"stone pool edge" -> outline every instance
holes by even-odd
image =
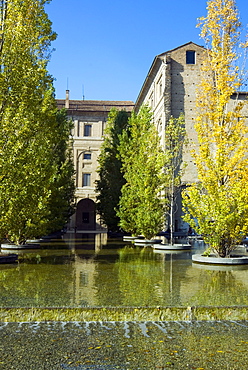
[[[248,263],[248,256],[234,256],[227,258],[222,258],[210,255],[211,256],[204,256],[200,254],[193,254],[192,257],[192,261],[195,262],[204,264],[208,264],[227,265],[247,265]]]
[[[24,322],[57,321],[71,322],[72,321],[86,322],[93,321],[190,321],[194,320],[198,321],[207,320],[248,320],[248,306],[226,306],[222,307],[208,306],[197,306],[191,307],[106,307],[59,308],[54,307],[46,308],[14,308],[10,307],[4,308],[0,308],[0,322]]]

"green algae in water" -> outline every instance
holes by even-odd
[[[96,250],[87,243],[87,249],[83,249],[84,244],[74,250],[62,248],[56,250],[42,249],[37,252],[24,254],[18,265],[8,266],[0,264],[0,307],[87,307],[172,307],[213,306],[217,307],[226,306],[248,306],[248,267],[235,267],[224,270],[212,270],[208,267],[201,269],[192,264],[190,251],[179,254],[165,253],[156,253],[150,248],[143,248],[128,246],[119,242],[115,245],[112,239],[110,249],[108,245]]]
[[[1,337],[5,339],[0,346],[2,368],[25,369],[35,370],[40,369],[100,369],[104,370],[111,369],[133,370],[144,369],[152,370],[157,369],[213,369],[217,370],[230,369],[247,369],[247,322],[225,322],[220,322],[125,322],[105,322],[67,323],[61,322],[49,323],[11,323],[0,326]]]
[[[192,265],[190,252],[179,255],[154,253],[150,248],[141,249],[123,246],[112,241],[111,249],[105,246],[102,250],[55,250],[42,250],[34,255],[28,254],[18,266],[0,266],[0,328],[3,342],[0,348],[1,365],[5,367],[38,369],[44,367],[53,369],[70,368],[119,368],[133,370],[141,369],[172,368],[178,369],[199,368],[221,370],[225,368],[244,369],[247,363],[246,346],[248,342],[247,321],[247,269],[227,269],[223,271],[202,269]]]

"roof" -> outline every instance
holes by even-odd
[[[193,45],[200,48],[205,49],[204,47],[197,44],[191,41],[187,43],[186,43],[175,48],[167,51],[158,55],[154,58],[151,66],[146,77],[142,86],[139,94],[137,98],[135,106],[137,111],[138,108],[139,110],[140,102],[139,104],[142,95],[145,89],[145,87],[149,81],[149,80],[153,81],[153,72],[155,69],[156,64],[160,62],[161,63],[162,58],[177,50],[187,46]]]
[[[133,110],[134,106],[134,102],[130,101],[114,101],[92,100],[69,100],[69,108],[67,108],[68,111],[89,112],[109,112],[112,108],[116,108],[118,110],[127,110],[125,111],[130,112]],[[65,108],[65,104],[66,100],[64,99],[56,99],[58,109],[60,109]]]
[[[186,46],[193,45],[194,45],[203,49],[205,49],[205,47],[197,44],[191,41],[189,42],[184,44],[172,49],[158,55],[157,56],[157,57],[164,56],[166,54],[168,54],[172,52],[182,48]],[[155,58],[156,60],[156,57]]]

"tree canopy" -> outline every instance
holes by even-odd
[[[61,131],[61,118],[58,114],[54,97],[53,80],[46,69],[50,54],[50,46],[56,35],[51,28],[51,23],[44,10],[45,0],[14,0],[10,1],[4,0],[0,2],[0,237],[8,236],[11,241],[20,243],[31,237],[40,236],[48,230],[48,223],[51,218],[51,198],[55,193],[55,185],[59,178],[62,167],[58,160],[60,156],[58,148],[62,140],[67,147],[68,140],[61,139],[60,133],[68,132],[68,122]],[[67,203],[72,201],[67,198]]]
[[[175,219],[174,215],[176,211],[177,199],[181,191],[181,179],[185,166],[182,159],[183,153],[183,149],[187,142],[186,137],[185,120],[183,115],[180,115],[179,118],[175,118],[172,116],[166,124],[165,131],[165,142],[164,149],[166,161],[164,168],[165,180],[165,191],[169,206],[169,227],[171,235],[170,238],[170,242],[173,243],[173,236]]]
[[[115,232],[119,230],[119,218],[116,213],[121,195],[121,189],[125,182],[122,171],[121,172],[122,162],[119,156],[118,148],[120,143],[120,137],[123,131],[128,129],[128,113],[125,111],[117,111],[116,109],[112,109],[108,117],[107,126],[104,133],[104,141],[101,148],[101,152],[98,159],[99,166],[98,170],[99,178],[96,182],[96,191],[98,192],[97,199],[97,210],[109,230]]]
[[[184,202],[186,215],[185,220],[202,235],[211,248],[221,257],[227,257],[248,231],[248,181],[247,167],[248,163],[247,150],[247,135],[248,131],[244,115],[242,111],[247,100],[239,99],[238,89],[242,86],[243,77],[240,69],[237,64],[238,57],[242,47],[247,48],[247,43],[240,42],[240,23],[235,0],[212,0],[207,3],[207,16],[200,19],[201,34],[207,45],[205,60],[202,67],[201,81],[197,96],[198,114],[195,126],[198,136],[197,147],[193,154],[198,171],[198,182],[188,187],[184,193]]]
[[[152,114],[147,106],[143,106],[137,114],[133,112],[129,122],[130,124],[130,133],[124,131],[121,140],[119,148],[121,159],[123,164],[122,169],[126,183],[122,188],[122,193],[117,214],[120,218],[120,225],[122,229],[135,235],[143,235],[148,239],[154,237],[159,231],[163,229],[165,220],[164,218],[165,212],[166,201],[162,193],[164,190],[164,175],[163,171],[164,161],[164,154],[160,145],[158,133],[152,119]]]

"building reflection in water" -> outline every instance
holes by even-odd
[[[74,293],[72,299],[72,306],[93,306],[97,305],[97,301],[95,285],[95,279],[97,272],[97,264],[95,260],[95,255],[101,251],[102,247],[107,244],[107,233],[102,233],[86,232],[80,233],[69,233],[64,235],[63,238],[71,250],[75,257],[74,269],[73,286]],[[83,252],[81,251],[90,252],[83,255],[83,257],[79,255]]]
[[[95,285],[95,279],[97,272],[97,265],[94,260],[94,256],[88,259],[75,255],[74,274],[74,294],[73,298],[74,300],[73,305],[82,307],[83,306],[97,306],[97,301]]]
[[[102,233],[86,232],[84,233],[66,233],[63,237],[63,238],[66,242],[71,250],[76,253],[76,249],[93,250],[96,252],[100,251],[102,247],[106,245],[107,243],[108,236],[106,232]]]
[[[152,306],[161,305],[165,306],[186,305],[228,305],[247,304],[248,280],[248,267],[238,267],[202,266],[192,263],[191,257],[192,253],[202,252],[205,244],[201,241],[195,242],[192,251],[186,251],[155,252],[150,248],[138,248],[131,245],[125,246],[112,243],[109,239],[107,245],[107,235],[101,234],[96,235],[88,234],[78,235],[74,245],[75,260],[74,273],[74,306],[113,306],[117,305],[132,306]]]

